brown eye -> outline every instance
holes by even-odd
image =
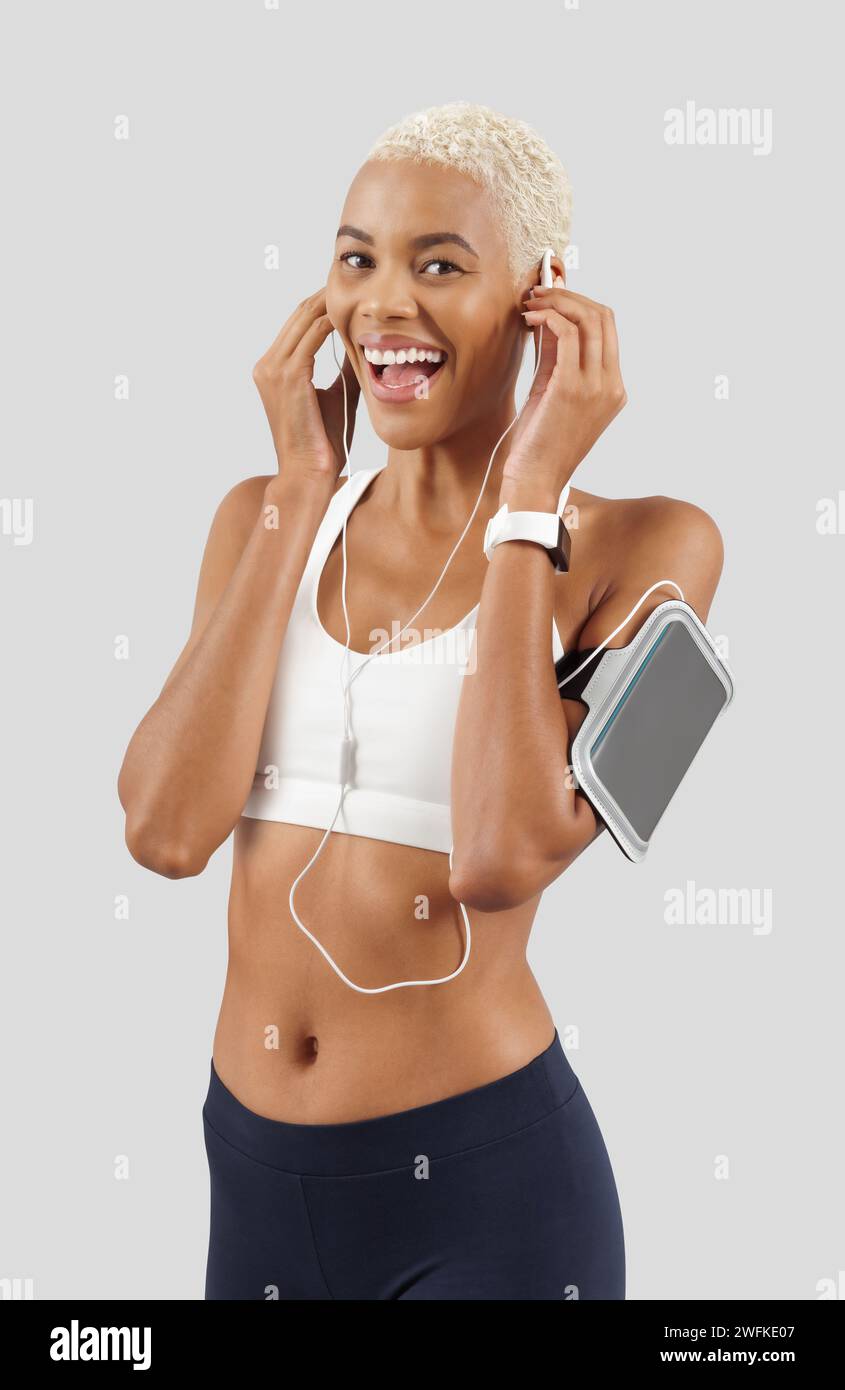
[[[423,273],[427,273],[432,266],[446,267],[445,271],[438,272],[433,278],[442,278],[442,276],[451,272],[460,272],[461,268],[455,264],[446,260],[440,259],[434,259],[424,264],[422,268]]]

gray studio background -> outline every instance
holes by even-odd
[[[481,101],[530,121],[560,154],[575,187],[573,288],[615,307],[629,403],[576,473],[577,485],[610,496],[668,494],[703,506],[722,528],[727,563],[708,622],[737,675],[737,699],[709,739],[640,867],[626,861],[606,834],[544,895],[529,958],[606,1136],[625,1219],[629,1298],[794,1298],[845,1297],[842,1078],[841,604],[845,538],[845,483],[838,415],[841,365],[840,47],[828,6],[702,0],[458,3],[441,10],[292,4],[106,1],[9,7],[3,22],[4,227],[1,499],[33,499],[31,542],[17,545],[8,506],[0,541],[2,612],[2,886],[0,1279],[31,1280],[35,1298],[202,1298],[209,1185],[200,1117],[225,966],[229,843],[198,878],[172,882],[140,869],[126,852],[115,781],[126,743],[187,638],[202,547],[218,501],[239,478],[273,470],[272,445],[250,370],[297,302],[324,282],[345,187],[376,135],[409,110],[458,98]],[[685,105],[770,109],[772,148],[666,145],[664,113]],[[747,921],[668,926],[663,895],[689,884],[769,899],[769,931]],[[385,457],[362,412],[353,458],[359,468]],[[819,529],[824,498],[840,504],[834,534]],[[115,377],[127,375],[130,400],[114,400]],[[318,361],[320,385],[334,368],[328,347]],[[265,247],[280,247],[279,269],[265,270]],[[129,1158],[129,1181],[115,1179],[117,1156]],[[130,660],[114,659],[119,637],[128,637]],[[123,115],[131,138],[114,138]]]

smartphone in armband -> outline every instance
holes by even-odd
[[[555,666],[561,698],[579,699],[589,710],[571,745],[572,766],[577,784],[626,856],[633,861],[643,860],[657,826],[716,719],[730,704],[734,691],[733,674],[693,609],[681,600],[669,600],[654,609],[630,643],[623,648],[606,648],[592,661],[596,647],[562,656]]]

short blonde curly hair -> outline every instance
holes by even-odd
[[[467,174],[487,189],[499,214],[509,253],[509,263],[515,282],[539,261],[547,246],[562,258],[569,243],[572,206],[572,189],[564,166],[535,130],[521,120],[503,115],[481,105],[461,101],[416,111],[388,129],[379,137],[367,156],[368,160],[412,159],[416,162],[443,165]]]

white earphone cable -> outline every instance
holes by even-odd
[[[344,705],[344,736],[342,744],[340,774],[341,792],[333,819],[311,859],[293,881],[289,896],[290,913],[295,923],[321,953],[343,983],[358,993],[377,994],[400,988],[443,984],[457,977],[464,969],[469,959],[471,948],[471,928],[469,918],[463,903],[458,903],[465,925],[465,950],[460,964],[448,975],[433,979],[400,981],[377,987],[364,987],[349,979],[327,950],[302,922],[295,909],[294,896],[296,887],[318,857],[338,817],[346,794],[353,738],[351,727],[349,693],[352,683],[372,658],[399,638],[434,596],[479,507],[498,448],[518,419],[528,400],[540,366],[542,349],[543,328],[540,324],[536,363],[526,399],[495,445],[487,467],[478,497],[465,526],[431,592],[403,627],[373,652],[369,653],[348,679],[344,680],[344,670],[348,668],[351,634],[346,597],[347,557],[346,532],[349,508],[345,508],[342,535],[343,570],[341,590],[347,636],[341,669],[341,677]],[[349,472],[344,491],[351,484],[352,474],[347,441],[348,429],[348,394],[342,366],[338,361],[333,329],[331,339],[333,358],[339,369],[344,401],[344,417],[342,439],[346,464]],[[450,871],[453,865],[453,844],[449,851]]]
[[[681,596],[681,600],[685,602],[683,592],[675,582],[669,579],[661,579],[653,584],[643,594],[628,614],[606,638],[590,654],[575,670],[558,683],[559,689],[574,677],[589,664],[616,634],[623,629],[633,616],[646,598],[657,588],[665,584],[670,585],[675,588]]]
[[[465,925],[465,950],[460,964],[449,974],[439,978],[399,981],[377,987],[364,987],[349,979],[328,951],[299,918],[294,905],[295,889],[320,854],[338,818],[347,790],[353,740],[349,694],[353,682],[369,662],[400,637],[434,596],[471,524],[481,501],[498,448],[519,418],[529,399],[541,363],[543,328],[541,323],[535,368],[525,400],[495,445],[487,467],[478,497],[465,526],[431,592],[401,629],[378,648],[368,654],[347,680],[343,677],[349,663],[351,634],[346,597],[347,560],[346,535],[349,507],[345,508],[342,532],[343,569],[341,591],[347,634],[341,669],[341,678],[344,706],[344,735],[341,747],[340,783],[341,791],[334,817],[311,858],[292,883],[289,896],[290,913],[296,925],[320,952],[342,982],[355,991],[364,994],[378,994],[401,988],[444,984],[456,978],[465,968],[471,952],[471,926],[464,904],[458,903]],[[671,584],[683,596],[681,589],[671,580],[659,580],[645,592],[631,611],[577,669],[559,683],[559,689],[583,669],[627,623],[651,592],[662,584]],[[344,399],[343,446],[348,475],[344,490],[350,486],[352,474],[347,441],[348,427],[348,392],[342,366],[338,361],[332,329],[331,341],[334,360],[339,369]],[[449,864],[452,869],[454,844],[449,849]]]

